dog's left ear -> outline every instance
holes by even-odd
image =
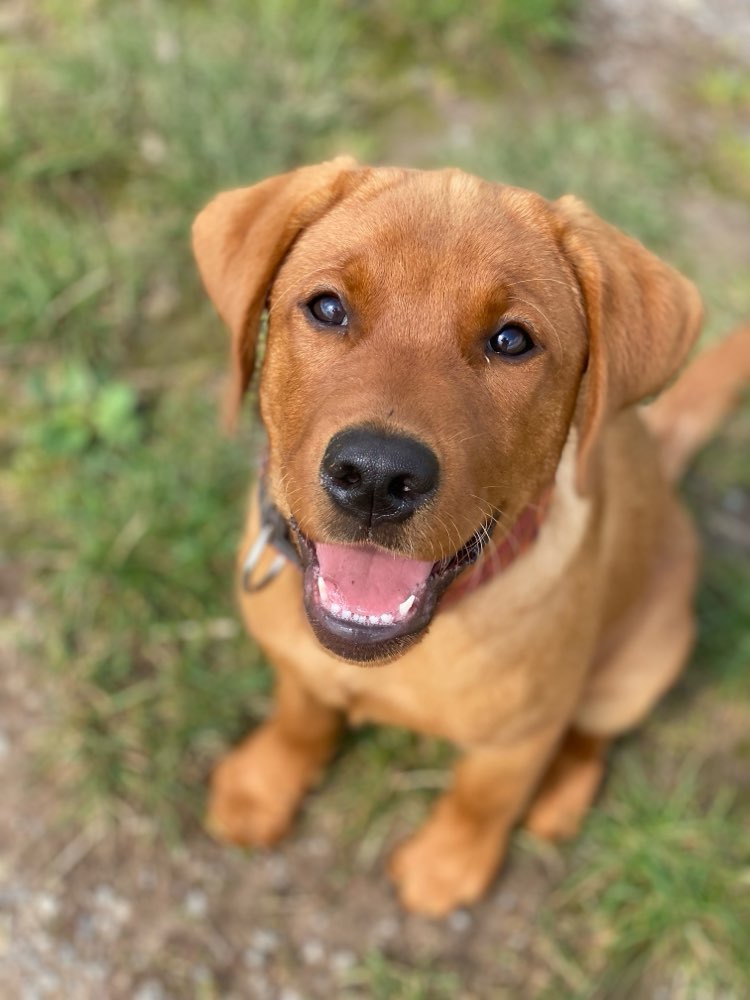
[[[268,293],[277,270],[300,232],[323,216],[350,188],[357,165],[353,158],[342,156],[333,160],[273,177],[249,187],[224,192],[213,199],[198,215],[193,225],[193,250],[206,291],[232,334],[232,386],[226,409],[226,422],[232,426],[253,373],[258,335]]]
[[[638,243],[597,217],[583,203],[568,195],[552,204],[559,223],[560,246],[573,267],[581,292],[588,326],[589,354],[579,407],[577,482],[580,493],[589,489],[592,453],[607,417],[662,390],[683,363],[698,334],[702,318],[702,304],[695,285]]]

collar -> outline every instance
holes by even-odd
[[[495,542],[494,537],[483,549],[476,563],[466,568],[448,588],[440,600],[438,608],[444,610],[474,591],[506,569],[529,549],[536,539],[547,514],[553,493],[553,487],[549,485],[536,503],[527,505],[516,520],[511,530],[501,539]]]
[[[542,494],[538,501],[525,507],[509,532],[498,541],[491,540],[484,548],[477,562],[465,568],[440,599],[439,611],[452,606],[506,569],[530,548],[536,539],[547,514],[554,489],[550,485]],[[262,471],[258,480],[260,515],[260,529],[244,560],[242,570],[242,582],[245,592],[252,593],[262,590],[277,576],[287,562],[301,568],[300,557],[292,540],[287,521],[269,498],[265,482],[265,476]],[[270,545],[278,554],[269,568],[257,581],[253,576],[264,550]]]

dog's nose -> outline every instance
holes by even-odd
[[[439,462],[433,451],[415,439],[366,428],[350,428],[335,435],[328,445],[321,464],[321,483],[333,501],[341,508],[369,525],[382,521],[399,522],[406,520],[436,492],[439,478]]]

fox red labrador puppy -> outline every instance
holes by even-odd
[[[285,834],[303,797],[336,748],[343,721],[395,724],[452,740],[463,749],[452,783],[423,828],[397,850],[389,868],[405,906],[435,916],[481,897],[499,866],[513,825],[521,820],[540,837],[561,838],[575,833],[598,788],[608,742],[637,724],[678,676],[692,647],[695,534],[669,483],[722,415],[742,378],[750,374],[750,336],[746,330],[694,368],[645,415],[635,405],[662,390],[682,364],[699,332],[702,305],[692,283],[569,196],[556,201],[452,170],[432,172],[362,167],[343,157],[220,195],[205,208],[194,225],[194,249],[205,287],[233,336],[233,411],[252,381],[263,311],[269,324],[258,392],[268,451],[241,548],[242,609],[249,629],[278,672],[273,716],[219,764],[213,782],[209,822],[218,835],[241,844],[269,845]]]

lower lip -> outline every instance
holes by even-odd
[[[361,615],[357,621],[353,617],[347,620],[332,613],[320,602],[315,585],[306,585],[305,590],[305,606],[308,619],[321,644],[337,655],[347,660],[357,662],[385,662],[401,654],[420,637],[430,623],[436,599],[432,594],[427,594],[416,600],[405,616],[386,623],[370,623],[369,616]]]

